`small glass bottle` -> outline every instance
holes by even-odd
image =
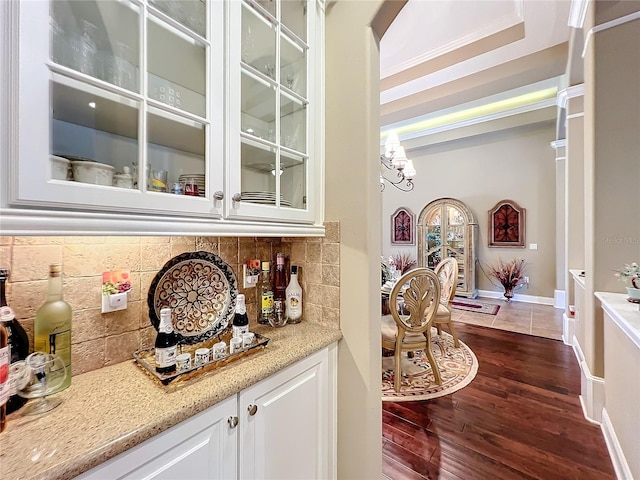
[[[244,294],[238,294],[233,323],[232,327],[233,337],[242,337],[243,334],[249,332],[249,326],[248,328],[249,321],[248,317],[246,313],[245,296]]]
[[[286,289],[286,309],[287,323],[292,324],[300,323],[302,318],[302,289],[298,281],[298,266],[292,264],[291,268],[291,272],[289,284]]]
[[[155,343],[155,351],[156,371],[159,373],[168,373],[176,371],[177,346],[178,342],[177,337],[174,332],[171,317],[171,308],[162,308],[160,312],[160,323]]]
[[[276,259],[276,268],[274,278],[274,313],[276,326],[283,326],[286,322],[286,289],[287,285],[286,281],[285,258],[283,253],[278,253]]]
[[[262,262],[262,267],[261,278],[257,289],[258,301],[258,323],[265,325],[273,323],[274,307],[274,296],[273,289],[270,278],[270,262]]]
[[[34,351],[58,355],[62,360],[68,372],[65,381],[56,389],[51,394],[61,391],[68,387],[71,383],[71,329],[72,311],[70,305],[63,298],[62,287],[61,264],[50,264],[49,273],[47,301],[37,310],[34,322]],[[52,372],[51,383],[54,384],[56,372]],[[61,370],[58,374],[65,374]]]

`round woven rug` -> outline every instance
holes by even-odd
[[[452,336],[443,330],[441,334],[437,336],[435,327],[432,331],[432,349],[438,365],[442,379],[442,385],[436,384],[432,370],[426,355],[422,350],[416,351],[413,358],[408,358],[406,352],[402,354],[402,380],[400,393],[394,390],[394,356],[382,357],[382,401],[409,401],[426,400],[450,394],[468,385],[476,376],[478,365],[477,358],[468,346],[461,341],[459,349],[454,347]]]

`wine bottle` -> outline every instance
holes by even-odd
[[[6,298],[6,283],[8,276],[8,270],[4,268],[0,268],[0,322],[4,325],[7,330],[10,350],[10,363],[25,360],[29,353],[29,340],[26,332],[16,319],[14,311],[8,305]],[[10,390],[10,397],[6,406],[6,413],[9,414],[19,409],[26,403],[27,399],[17,395],[14,385]]]
[[[10,389],[9,376],[10,354],[10,348],[8,342],[8,334],[7,330],[1,322],[0,324],[0,433],[4,431],[6,423],[6,403],[9,398]]]
[[[248,325],[249,321],[248,317],[246,313],[245,296],[244,294],[238,294],[234,317],[232,327],[233,337],[241,337],[243,333],[247,333],[249,329]]]
[[[67,369],[68,374],[65,380],[51,394],[59,392],[67,388],[71,383],[71,329],[72,311],[70,305],[63,299],[62,288],[61,265],[56,263],[49,266],[48,294],[45,303],[37,310],[34,325],[34,351],[38,351],[58,355],[62,360]],[[55,383],[56,375],[64,375],[64,370],[51,371],[51,384]]]
[[[176,361],[178,340],[173,328],[171,317],[171,309],[166,307],[161,309],[160,314],[160,323],[158,332],[155,343],[155,351],[156,371],[160,373],[169,373],[176,370]]]
[[[274,278],[274,315],[276,318],[276,323],[278,326],[286,324],[286,289],[287,285],[286,281],[285,258],[283,253],[278,253],[276,259],[276,266]]]
[[[302,318],[302,289],[298,281],[298,266],[292,264],[291,268],[291,272],[289,284],[286,289],[286,307],[287,323],[292,324],[300,323]]]
[[[266,325],[273,323],[274,307],[274,297],[273,288],[269,277],[270,271],[270,262],[262,262],[262,269],[260,282],[257,289],[258,301],[258,323]]]

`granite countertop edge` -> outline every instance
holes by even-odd
[[[257,326],[254,331],[270,338],[269,344],[263,349],[176,387],[164,387],[131,360],[73,377],[72,387],[57,395],[63,398],[63,405],[46,414],[32,417],[21,416],[20,411],[8,416],[8,428],[0,437],[3,447],[0,453],[0,478],[11,478],[17,480],[62,480],[71,479],[89,470],[179,423],[341,339],[343,334],[337,329],[304,322],[278,329]]]

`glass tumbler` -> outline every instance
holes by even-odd
[[[96,76],[96,68],[95,63],[97,55],[96,32],[96,26],[92,23],[86,20],[82,20],[82,33],[79,39],[79,49],[78,53],[79,69],[81,72],[91,76]]]

